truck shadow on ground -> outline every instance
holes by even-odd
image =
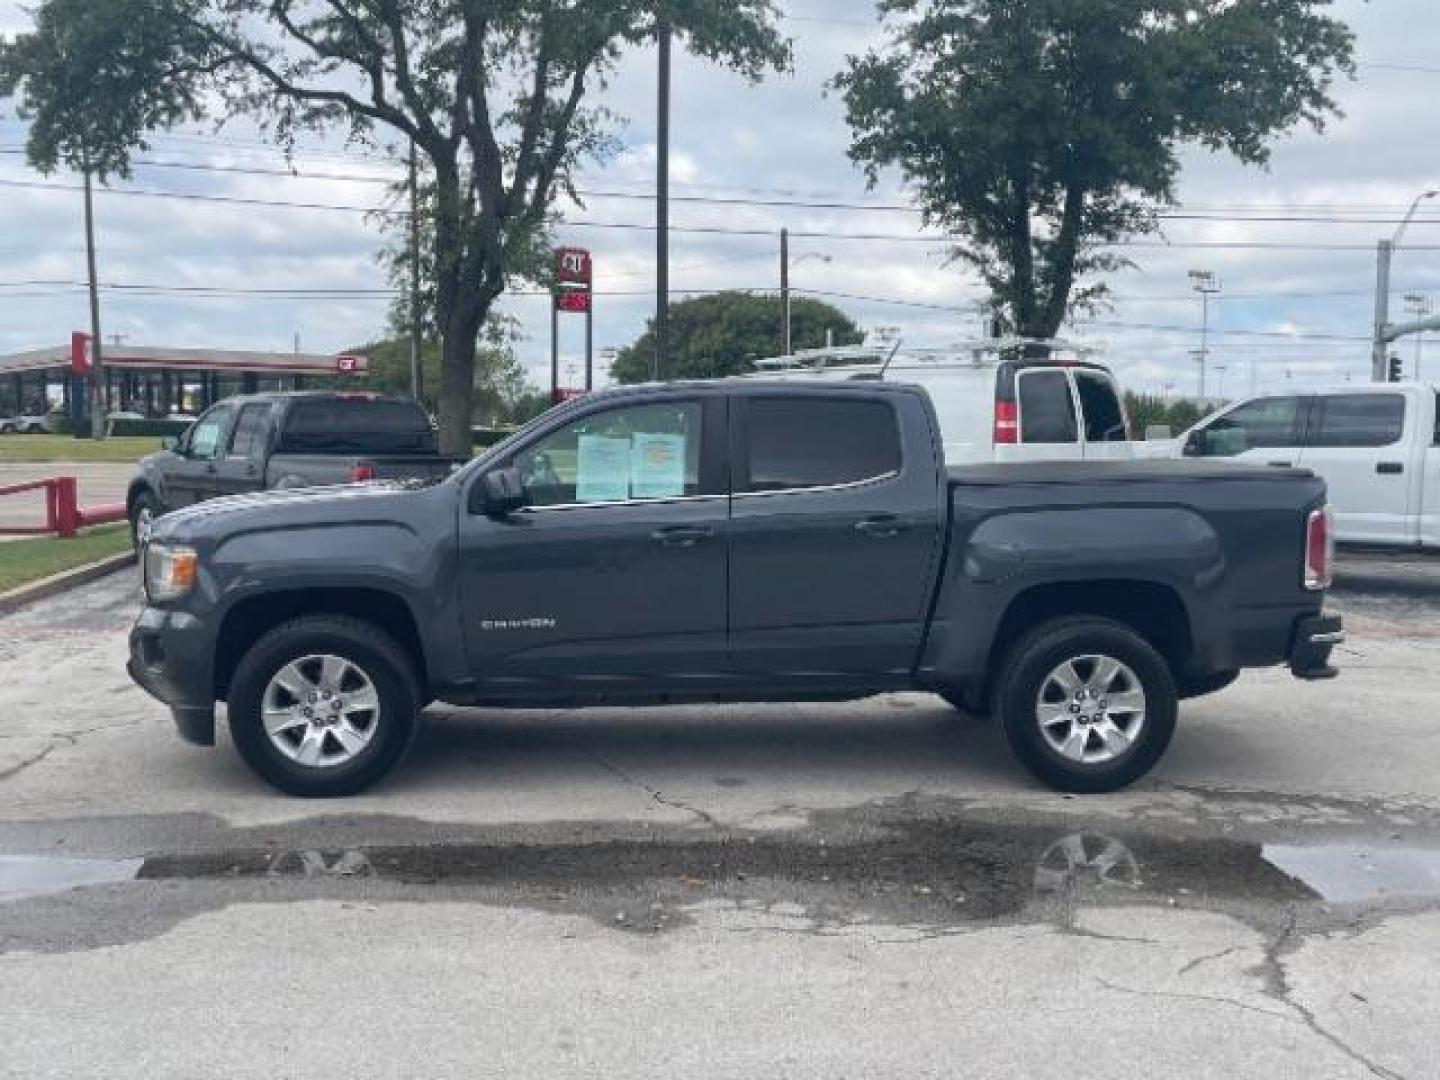
[[[971,777],[1008,787],[1031,783],[1011,755],[997,726],[987,718],[959,714],[943,703],[918,695],[841,704],[688,706],[532,712],[438,707],[430,711],[407,761],[385,786],[393,790],[456,780],[467,772],[542,777],[577,766],[616,774],[679,775],[705,774],[720,788],[735,788],[761,778],[783,783],[786,777],[842,785],[846,778],[902,778],[906,789],[918,778]]]

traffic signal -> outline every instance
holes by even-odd
[[[1388,359],[1387,372],[1387,381],[1393,383],[1397,383],[1403,380],[1402,361],[1400,356],[1396,354],[1391,354]]]

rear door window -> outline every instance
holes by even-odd
[[[1082,411],[1087,442],[1128,442],[1128,433],[1121,404],[1113,383],[1109,378],[1094,372],[1076,369],[1075,378]]]
[[[1404,424],[1405,402],[1403,395],[1391,393],[1322,395],[1315,403],[1315,416],[1308,445],[1315,448],[1372,448],[1392,445],[1402,438]]]
[[[1301,397],[1277,397],[1256,400],[1241,405],[1220,417],[1198,432],[1198,450],[1201,456],[1226,457],[1238,455],[1255,448],[1287,448],[1300,446]]]
[[[818,397],[758,398],[748,399],[748,473],[737,490],[749,492],[779,491],[849,484],[900,472],[903,457],[895,411],[887,402]]]
[[[1061,370],[1022,371],[1017,378],[1019,403],[1020,441],[1024,444],[1063,444],[1078,442],[1078,431],[1073,393],[1070,378]]]
[[[253,459],[261,457],[269,428],[270,404],[248,404],[241,409],[234,428],[229,455],[234,458]]]

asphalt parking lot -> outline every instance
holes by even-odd
[[[197,750],[174,737],[166,711],[128,683],[123,639],[139,599],[130,572],[0,619],[0,894],[0,1014],[8,1019],[0,1076],[528,1076],[1421,1077],[1434,1075],[1440,985],[1440,578],[1434,561],[1357,557],[1335,598],[1351,629],[1336,682],[1301,685],[1280,671],[1251,673],[1222,695],[1186,704],[1172,751],[1146,782],[1114,797],[1064,797],[1036,788],[991,728],[924,695],[895,695],[853,704],[532,713],[437,709],[409,762],[373,792],[322,805],[275,795],[247,772],[228,745]]]

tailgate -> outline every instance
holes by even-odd
[[[371,478],[379,480],[430,479],[444,479],[464,463],[464,459],[427,455],[410,456],[389,456],[361,457],[356,460],[358,465],[370,465],[373,471]]]

